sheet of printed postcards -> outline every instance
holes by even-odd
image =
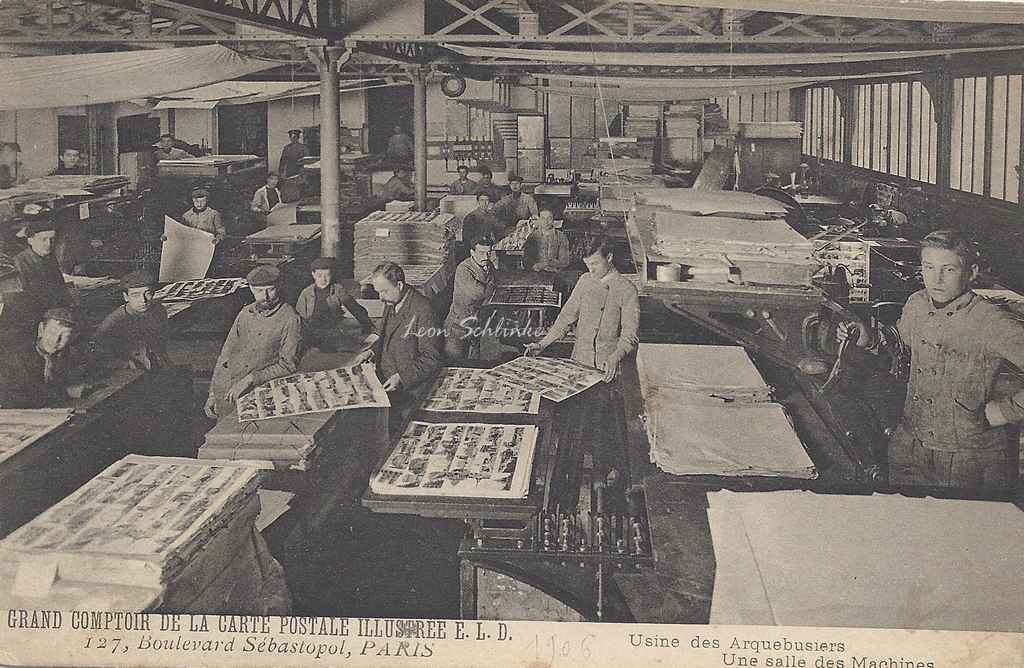
[[[371,363],[329,370],[301,373],[274,379],[258,386],[238,399],[237,404],[238,417],[240,422],[270,419],[318,412],[373,407],[390,407],[390,401]]]
[[[436,424],[413,421],[408,426],[384,464],[371,481],[371,491],[384,495],[451,496],[502,498],[524,498],[529,489],[534,452],[538,430],[536,426],[465,423]]]

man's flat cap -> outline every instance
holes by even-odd
[[[275,267],[267,265],[262,265],[250,271],[246,278],[250,286],[258,287],[275,285],[280,278],[280,271]]]
[[[333,258],[321,257],[312,261],[310,268],[311,271],[327,269],[332,271],[334,268],[335,262]]]
[[[204,188],[196,188],[191,191],[190,195],[192,198],[203,197],[209,197],[209,191]]]
[[[50,320],[58,321],[72,327],[78,324],[78,320],[73,310],[65,307],[52,308],[45,311],[42,318],[43,322]]]

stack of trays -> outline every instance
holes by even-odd
[[[455,217],[451,214],[444,214],[437,212],[378,212],[370,214],[355,224],[354,239],[355,276],[367,276],[380,263],[390,261],[400,264],[441,265],[445,258],[446,227]]]
[[[0,542],[0,560],[17,575],[0,590],[0,598],[46,597],[55,580],[87,584],[95,590],[106,586],[118,591],[128,587],[154,591],[156,600],[184,603],[199,598],[244,547],[259,512],[260,463],[254,462],[227,462],[130,455],[109,467],[81,488]]]
[[[276,471],[306,472],[314,469],[321,452],[321,445],[327,441],[337,422],[334,411],[240,423],[234,415],[228,416],[221,420],[206,434],[206,438],[198,453],[199,459],[238,460],[260,460],[272,462]],[[268,485],[273,486],[275,475],[268,478]]]

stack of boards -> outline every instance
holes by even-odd
[[[9,575],[0,595],[10,601],[46,601],[54,588],[68,593],[69,582],[99,601],[123,601],[125,588],[149,594],[131,599],[140,606],[137,611],[180,608],[203,598],[250,538],[259,509],[260,463],[214,461],[130,455],[112,465],[55,506],[0,541],[0,571]]]
[[[675,475],[760,476],[808,479],[817,475],[782,406],[770,401],[771,391],[742,347],[663,344],[639,344],[637,363],[652,462],[667,473]]]
[[[355,223],[354,240],[354,276],[368,276],[378,264],[389,261],[400,264],[437,265],[443,264],[446,229],[455,216],[436,212],[384,212],[376,211]]]

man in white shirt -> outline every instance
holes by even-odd
[[[268,172],[266,179],[266,184],[255,191],[251,204],[250,209],[255,215],[259,222],[266,223],[266,216],[278,206],[282,203],[282,196],[278,188],[279,180],[278,174],[274,172]]]

